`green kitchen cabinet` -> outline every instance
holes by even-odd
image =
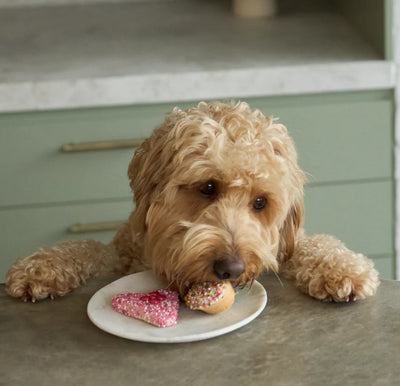
[[[185,108],[196,103],[180,103],[155,104],[86,109],[0,114],[0,178],[2,182],[0,200],[1,253],[0,260],[0,281],[4,281],[6,272],[17,257],[33,253],[39,246],[49,246],[59,241],[74,238],[93,238],[108,243],[116,230],[72,233],[72,224],[91,224],[125,221],[132,209],[132,197],[126,171],[135,147],[108,150],[64,152],[63,145],[103,141],[132,140],[139,142],[149,135],[175,105]],[[299,160],[309,179],[305,192],[306,214],[306,229],[308,233],[331,233],[343,240],[346,245],[373,258],[383,277],[394,278],[394,189],[393,166],[393,97],[390,91],[369,92],[246,98],[251,106],[262,110],[264,114],[277,116],[294,138],[299,152]]]

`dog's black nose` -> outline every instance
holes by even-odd
[[[216,260],[213,267],[215,273],[219,279],[235,279],[239,277],[245,270],[245,264],[243,260],[239,258],[235,257],[229,257],[217,260]]]

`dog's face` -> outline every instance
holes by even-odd
[[[186,286],[195,282],[229,279],[242,286],[253,280],[265,269],[278,270],[278,260],[288,254],[293,247],[296,231],[302,224],[304,175],[298,166],[296,152],[285,127],[264,116],[258,111],[253,111],[244,103],[233,105],[200,103],[198,107],[187,111],[175,110],[171,115],[137,151],[129,168],[129,175],[135,195],[136,209],[132,221],[136,239],[140,239],[144,256],[155,273],[165,277],[183,291]]]

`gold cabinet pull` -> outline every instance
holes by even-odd
[[[91,232],[95,232],[117,230],[120,226],[124,224],[124,222],[122,221],[116,221],[112,222],[107,222],[85,223],[77,223],[72,225],[68,228],[68,232],[78,234]]]
[[[61,146],[61,151],[69,153],[74,152],[93,151],[110,150],[115,149],[134,148],[140,146],[144,139],[130,139],[126,140],[115,140],[103,141],[89,142],[73,143],[65,144]]]

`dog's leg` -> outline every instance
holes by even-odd
[[[283,274],[290,279],[295,280],[296,285],[302,292],[306,293],[315,298],[325,301],[333,301],[338,302],[362,299],[374,295],[379,284],[378,273],[374,268],[373,262],[361,254],[356,253],[346,248],[343,243],[331,236],[323,235],[316,235],[311,237],[305,237],[298,240],[295,246],[293,255],[283,264],[281,269]]]
[[[18,259],[7,273],[6,278],[6,290],[11,296],[34,301],[45,298],[64,295],[83,283],[90,277],[115,271],[118,265],[118,256],[113,245],[105,245],[99,242],[93,241],[67,241],[47,249],[41,249],[32,255]]]

